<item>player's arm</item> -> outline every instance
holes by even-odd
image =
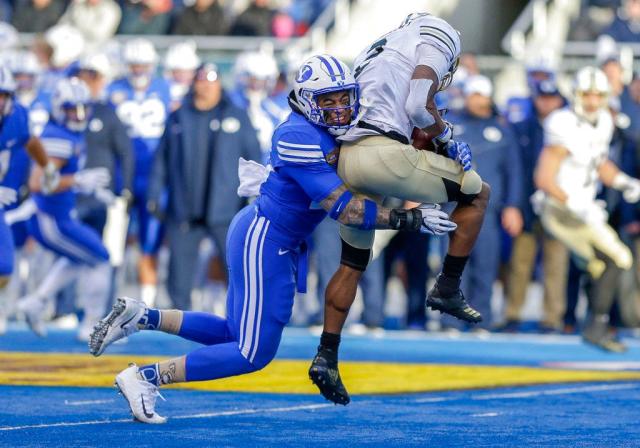
[[[436,105],[435,99],[435,95],[438,91],[439,85],[439,81],[438,76],[434,69],[426,65],[417,65],[412,75],[410,82],[410,88],[405,107],[407,113],[415,126],[421,129],[431,136],[439,136],[449,128],[441,117]]]
[[[640,201],[640,180],[632,177],[621,171],[612,161],[607,159],[598,166],[598,175],[603,184],[609,187],[613,188],[622,192],[625,201],[633,203]]]
[[[534,180],[537,188],[545,192],[548,196],[552,197],[562,203],[566,203],[568,196],[558,185],[556,181],[557,176],[561,163],[568,155],[568,150],[561,146],[555,145],[551,145],[543,148],[542,152],[538,160],[534,174]]]
[[[68,175],[60,176],[57,185],[53,188],[49,190],[43,188],[45,173],[44,174],[45,168],[38,164],[33,167],[30,175],[28,185],[31,192],[38,193],[44,193],[49,194],[62,192],[68,190],[74,186],[74,175]],[[57,172],[66,165],[67,161],[66,159],[52,157],[48,157],[48,163],[44,166],[53,166]]]

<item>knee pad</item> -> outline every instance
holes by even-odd
[[[469,195],[476,195],[481,192],[483,183],[481,177],[475,170],[471,170],[463,174],[461,182],[460,190],[462,194]]]
[[[372,253],[372,249],[361,249],[353,246],[343,239],[341,239],[342,244],[341,257],[340,263],[346,266],[364,273],[371,258]]]
[[[363,230],[341,224],[339,233],[342,240],[355,248],[362,249],[372,249],[375,236],[375,230]]]

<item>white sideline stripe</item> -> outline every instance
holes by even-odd
[[[289,412],[303,410],[312,410],[325,408],[334,406],[335,405],[326,403],[324,404],[301,405],[297,406],[258,409],[250,409],[194,414],[171,417],[172,420],[212,418],[214,417],[240,415],[247,415],[267,413]],[[129,419],[101,420],[95,420],[75,422],[63,422],[48,424],[27,425],[19,426],[10,426],[0,427],[0,431],[10,431],[30,429],[48,428],[57,427],[66,427],[120,423],[129,423],[133,421],[130,417]]]
[[[495,417],[501,414],[497,413],[498,412],[489,412],[487,413],[472,414],[471,417]]]
[[[96,400],[74,401],[70,401],[66,400],[65,399],[64,404],[70,406],[82,406],[87,405],[100,404],[111,403],[115,401],[114,399],[107,399],[105,400]]]
[[[529,391],[506,393],[497,393],[491,394],[473,395],[467,398],[471,400],[480,401],[496,399],[508,399],[527,398],[541,396],[547,396],[577,394],[587,392],[603,392],[617,390],[623,390],[636,389],[640,388],[640,384],[634,384],[624,383],[626,384],[604,385],[600,385],[576,387],[547,390]],[[431,397],[414,400],[418,403],[426,403],[441,402],[459,400],[459,397]]]

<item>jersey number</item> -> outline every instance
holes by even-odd
[[[354,77],[357,79],[362,72],[369,64],[372,60],[380,54],[384,50],[384,46],[387,42],[387,38],[382,38],[372,44],[370,48],[367,52],[367,55],[363,62],[354,70]]]

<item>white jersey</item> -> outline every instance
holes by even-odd
[[[437,73],[439,81],[446,74],[459,55],[461,46],[458,32],[442,19],[428,14],[410,14],[400,27],[383,36],[360,54],[355,60],[353,73],[360,87],[361,106],[363,110],[360,120],[365,125],[372,125],[386,133],[393,132],[401,134],[409,141],[414,126],[404,108],[409,94],[410,81],[417,65],[427,65]],[[348,131],[340,140],[347,141],[354,141],[366,135],[377,135],[377,131],[357,126]]]
[[[602,110],[595,126],[580,117],[568,107],[552,112],[544,123],[544,136],[545,146],[560,146],[565,148],[569,153],[560,166],[556,180],[558,186],[570,197],[578,200],[592,202],[596,197],[598,185],[598,168],[608,157],[610,143],[614,129],[612,117],[608,111]]]

